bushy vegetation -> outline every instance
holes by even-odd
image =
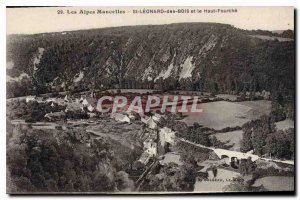
[[[43,192],[102,192],[125,191],[132,190],[134,186],[132,181],[128,178],[128,174],[123,171],[117,171],[113,164],[115,157],[109,141],[105,139],[92,139],[87,133],[73,130],[55,132],[31,130],[20,131],[18,137],[14,137],[9,139],[7,147],[7,161],[9,186],[8,190],[14,193]]]

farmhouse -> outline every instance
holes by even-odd
[[[93,112],[94,111],[94,107],[90,104],[87,108],[89,112]]]
[[[83,111],[83,107],[80,103],[72,102],[73,103],[68,103],[67,107],[66,108],[65,112],[70,111]]]
[[[130,123],[130,119],[127,115],[120,113],[112,113],[111,116],[111,118],[115,119],[117,121]]]
[[[156,129],[157,128],[157,124],[153,118],[154,117],[150,117],[146,116],[145,117],[141,117],[141,121],[147,125],[149,125],[147,126],[151,129]]]
[[[161,118],[161,115],[157,113],[155,113],[152,117],[155,122],[160,122]]]

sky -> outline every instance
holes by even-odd
[[[134,14],[132,10],[154,9],[158,9],[163,7],[44,7],[37,8],[6,8],[7,35],[12,34],[30,34],[50,32],[59,32],[75,30],[98,28],[123,26],[132,25],[166,24],[188,22],[212,22],[230,24],[238,28],[252,30],[252,29],[273,30],[279,30],[294,29],[294,7],[164,7],[162,8],[176,10],[179,8],[192,10],[194,9],[202,10],[202,13],[192,13],[184,14],[180,13],[148,14]],[[105,10],[120,10],[125,11],[125,14],[93,14],[87,15],[83,14],[79,14],[79,10],[97,11],[98,9]],[[204,9],[208,10],[217,9],[237,9],[237,13],[204,13]],[[77,14],[67,14],[67,10],[77,12]],[[62,10],[64,14],[58,14]]]

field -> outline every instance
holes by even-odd
[[[280,121],[275,123],[277,131],[278,130],[285,130],[290,128],[294,128],[294,121],[290,119],[285,119],[287,120]]]
[[[223,143],[224,143],[228,146],[233,146],[229,148],[229,150],[238,151],[240,151],[240,141],[242,140],[243,136],[243,131],[241,130],[236,130],[238,131],[234,131],[221,133],[214,134],[214,137],[215,135],[217,139]]]
[[[259,101],[255,101],[233,102],[221,101],[205,103],[201,103],[199,107],[203,109],[203,112],[199,113],[191,113],[185,118],[182,120],[191,126],[194,122],[197,122],[205,127],[212,128],[218,130],[228,127],[242,126],[245,123],[253,119],[258,119],[261,115],[269,113],[271,108],[271,101],[261,100]]]
[[[294,177],[276,176],[268,176],[270,177],[266,177],[258,179],[257,179],[253,185],[254,186],[258,187],[258,186],[262,185],[269,191],[293,191],[294,189]]]

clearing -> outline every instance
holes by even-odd
[[[268,177],[264,177],[256,180],[253,186],[257,187],[262,185],[269,191],[293,191],[294,189],[294,177],[276,176],[270,176]]]

